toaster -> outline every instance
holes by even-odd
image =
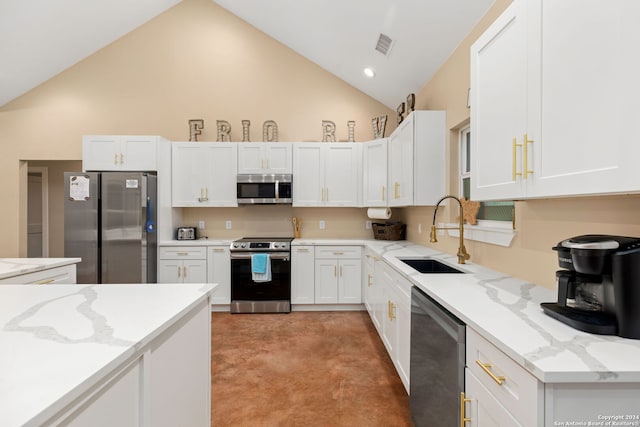
[[[196,227],[178,227],[176,232],[176,236],[177,240],[196,240]]]

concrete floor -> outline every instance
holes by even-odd
[[[212,313],[212,426],[411,426],[408,396],[378,335],[366,312],[294,312],[287,314],[242,314]]]

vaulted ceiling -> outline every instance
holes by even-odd
[[[345,0],[304,1],[296,0],[212,0],[219,5],[378,101],[393,109],[411,93],[416,93],[448,57],[489,8],[494,0]],[[34,0],[22,1],[0,0],[0,107],[129,32],[176,4],[181,0],[120,0],[98,1],[76,0]],[[375,72],[374,78],[366,77],[362,71],[367,66]],[[376,49],[382,35],[386,55]]]

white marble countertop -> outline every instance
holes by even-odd
[[[81,258],[0,258],[0,279],[3,279],[13,277],[24,274],[36,272],[57,267],[78,263],[81,261]]]
[[[190,310],[209,296],[217,284],[147,284],[141,285],[64,285],[48,286],[26,285],[4,285],[0,287],[0,397],[0,424],[4,427],[30,425],[39,425],[99,382],[103,377],[168,328]]]
[[[372,250],[418,287],[508,355],[540,380],[547,383],[590,382],[640,382],[640,341],[613,336],[596,335],[582,332],[568,326],[544,314],[539,303],[557,301],[556,292],[544,287],[508,276],[472,263],[459,266],[455,255],[444,254],[429,248],[406,241],[318,239],[295,239],[293,245],[344,245],[361,244]],[[398,260],[405,257],[432,257],[464,271],[468,274],[422,274]]]

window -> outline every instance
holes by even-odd
[[[461,128],[459,135],[460,145],[460,192],[467,200],[471,200],[471,148],[472,140],[470,127]],[[514,201],[492,201],[490,202],[482,202],[477,216],[477,220],[504,221],[513,222]]]

